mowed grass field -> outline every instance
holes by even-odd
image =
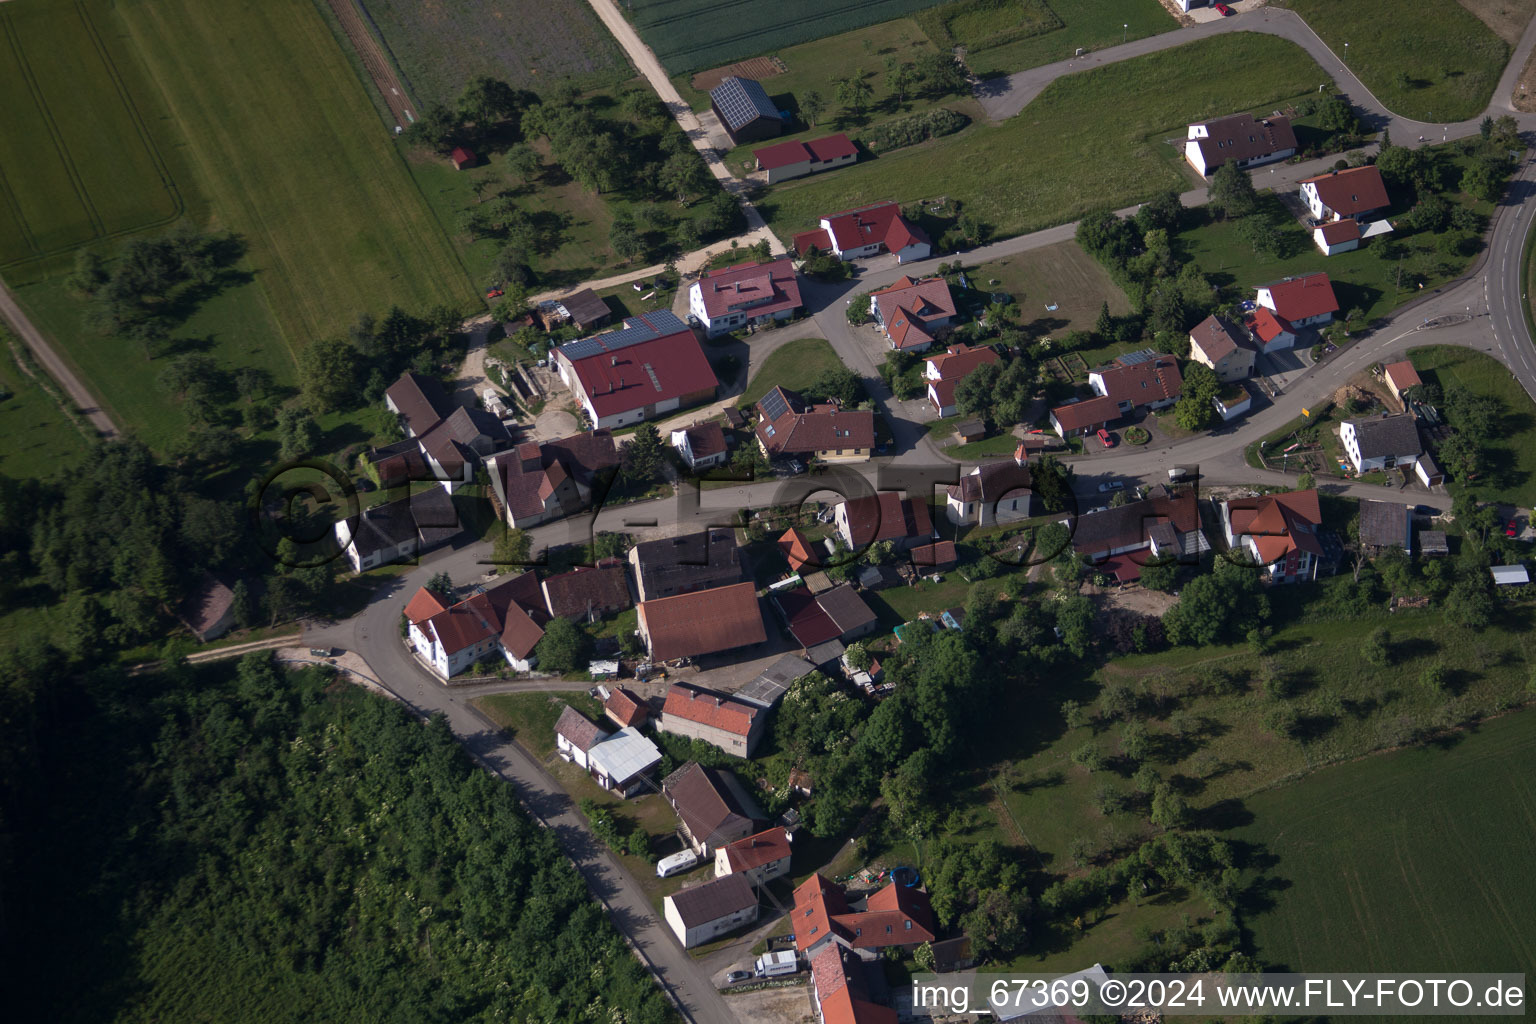
[[[1536,912],[1536,888],[1531,881],[1536,801],[1536,713],[1526,710],[1488,723],[1445,746],[1401,751],[1321,772],[1299,783],[1258,795],[1246,802],[1254,822],[1236,835],[1277,858],[1268,873],[1288,883],[1270,909],[1244,917],[1263,963],[1293,971],[1536,971],[1536,933],[1529,925]]]
[[[1111,315],[1124,315],[1131,311],[1125,294],[1101,265],[1087,255],[1075,241],[1063,241],[966,269],[966,277],[975,290],[966,297],[981,304],[991,293],[1006,293],[1020,307],[1022,322],[1047,335],[1093,328],[1103,303],[1108,303]]]
[[[819,338],[805,338],[788,342],[769,355],[753,373],[737,405],[746,405],[755,402],[776,385],[795,390],[807,387],[825,372],[843,365],[829,342]]]
[[[1485,445],[1490,471],[1477,481],[1455,485],[1469,490],[1481,501],[1499,501],[1529,507],[1536,505],[1536,406],[1503,364],[1483,353],[1453,346],[1433,346],[1410,350],[1409,358],[1426,382],[1435,381],[1442,388],[1461,387],[1478,394],[1492,395],[1502,404],[1504,419],[1493,440]]]
[[[17,0],[0,5],[0,95],[5,97],[4,130],[0,130],[0,267],[11,281],[33,276],[38,258],[64,253],[79,244],[170,223],[185,211],[181,193],[163,154],[168,149],[163,132],[150,130],[157,109],[135,62],[123,59],[103,4]]]
[[[1160,4],[1146,0],[1046,0],[1062,26],[1053,30],[993,46],[987,44],[984,36],[977,36],[966,56],[968,67],[981,78],[1009,73],[1070,58],[1079,47],[1094,50],[1173,30],[1179,25]],[[950,32],[964,34],[967,29],[979,29],[995,24],[989,19],[972,15],[950,22]],[[927,17],[936,17],[943,13],[942,7]]]
[[[933,0],[781,0],[773,4],[758,0],[626,0],[625,11],[644,40],[671,75],[709,68],[907,15],[933,5]],[[856,60],[862,53],[848,54]]]
[[[822,214],[886,200],[910,202],[944,196],[958,200],[1002,237],[1073,220],[1094,206],[1124,207],[1165,188],[1184,189],[1184,179],[1155,152],[1165,133],[1182,137],[1186,124],[1199,118],[1288,101],[1315,89],[1322,70],[1296,45],[1273,37],[1238,32],[1059,79],[1018,115],[999,124],[976,124],[961,133],[900,150],[829,173],[776,186],[758,206],[781,238],[815,225]],[[1104,130],[1066,130],[1063,125],[1113,126]],[[1197,91],[1186,87],[1191,79],[1203,83]]]
[[[395,304],[414,311],[443,302],[468,308],[478,300],[459,259],[432,216],[381,124],[360,82],[310,0],[268,0],[256,5],[210,5],[188,0],[140,0],[116,8],[130,40],[163,95],[186,140],[189,156],[219,225],[243,235],[268,304],[295,351],[314,338],[339,333],[363,311],[381,312]]]
[[[1419,120],[1446,122],[1474,118],[1484,112],[1510,54],[1510,46],[1477,16],[1457,2],[1403,3],[1398,0],[1283,0],[1283,4],[1300,15],[1392,113]]]
[[[416,0],[366,0],[366,11],[417,102],[423,109],[433,103],[452,104],[471,80],[484,74],[536,92],[543,85],[569,76],[586,88],[615,82],[630,75],[626,57],[585,0],[441,0],[429,4]]]

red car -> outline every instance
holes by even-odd
[[[1107,430],[1100,428],[1097,432],[1097,436],[1101,443],[1107,448],[1114,447],[1115,442]]]
[[[1512,538],[1518,536],[1518,529],[1516,520],[1512,519],[1508,523],[1505,530],[1506,537]]]
[[[495,288],[490,290],[486,293],[486,297],[488,300],[504,296],[503,290],[499,288]]]
[[[1215,9],[1220,15],[1224,17],[1233,15],[1235,13],[1230,7],[1223,3],[1218,3],[1214,5]]]

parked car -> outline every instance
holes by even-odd
[[[1235,13],[1226,3],[1218,3],[1214,5],[1216,11],[1223,17],[1231,16]]]
[[[687,316],[687,323],[692,326],[700,326],[701,322],[697,315],[690,313]]]
[[[1099,485],[1098,489],[1100,493],[1108,492],[1121,489],[1125,486],[1123,481],[1116,480],[1106,482]]]
[[[1115,446],[1115,441],[1106,429],[1100,428],[1097,432],[1097,438],[1106,448]]]
[[[804,463],[797,459],[791,459],[788,464],[790,472],[795,475],[806,473],[807,468]]]
[[[731,984],[747,980],[753,977],[751,972],[743,970],[736,970],[728,973],[725,979],[727,984]]]
[[[1440,510],[1432,506],[1421,504],[1415,507],[1414,511],[1416,515],[1433,517],[1440,515]]]
[[[1519,531],[1518,529],[1517,520],[1511,519],[1506,526],[1505,533],[1506,537],[1516,537]]]

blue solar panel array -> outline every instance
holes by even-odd
[[[559,352],[567,358],[574,361],[605,352],[616,351],[688,329],[683,321],[670,311],[663,310],[624,320],[622,329],[570,342],[559,347]]]
[[[733,77],[725,78],[711,93],[711,99],[731,130],[736,130],[760,116],[779,120],[780,112],[770,101],[764,87],[756,80]]]
[[[770,421],[774,421],[788,412],[789,408],[782,390],[774,387],[760,401],[760,407],[765,418]]]
[[[1117,360],[1121,365],[1129,366],[1150,361],[1156,358],[1160,354],[1154,349],[1149,348],[1120,355]]]

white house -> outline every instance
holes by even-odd
[[[1318,325],[1330,322],[1340,308],[1327,275],[1321,271],[1258,286],[1256,300],[1258,306],[1268,309],[1289,328]]]
[[[1412,414],[1402,413],[1366,419],[1345,421],[1340,428],[1340,441],[1356,473],[1411,465],[1417,461],[1422,451],[1415,418]]]
[[[415,651],[441,678],[448,679],[487,657],[503,657],[515,671],[528,672],[538,663],[533,652],[544,633],[539,621],[549,621],[534,573],[524,573],[488,590],[481,591],[460,602],[446,607],[423,588],[405,608],[408,636]]]
[[[762,324],[790,319],[802,306],[798,275],[789,256],[764,264],[750,262],[727,268],[705,272],[689,289],[690,312],[705,328],[711,338],[750,324]]]
[[[1022,444],[1016,448],[1014,460],[976,467],[961,477],[958,484],[948,486],[946,493],[946,516],[952,524],[985,526],[1022,520],[1036,514],[1038,505],[1033,496],[1031,474],[1027,464],[1027,451]]]
[[[1272,583],[1295,582],[1315,579],[1325,551],[1318,535],[1321,524],[1319,493],[1314,489],[1220,502],[1219,507],[1223,529],[1229,550],[1242,553],[1267,572]]]
[[[1358,222],[1372,220],[1389,205],[1385,184],[1376,166],[1368,164],[1306,179],[1300,183],[1300,195],[1315,221],[1327,222],[1349,219]]]
[[[647,782],[650,775],[661,763],[662,755],[658,747],[633,726],[627,726],[596,743],[588,751],[589,773],[600,786],[627,798],[649,789]]]
[[[803,256],[812,248],[833,254],[843,261],[869,257],[887,251],[895,255],[899,264],[928,258],[931,252],[931,242],[922,230],[902,216],[896,203],[885,203],[822,217],[818,229],[795,235],[792,243],[795,250]]]
[[[669,439],[671,446],[677,450],[689,467],[695,471],[724,464],[728,456],[726,439],[719,423],[714,421],[703,421],[670,432]]]
[[[1176,359],[1172,355],[1155,353],[1150,349],[1121,355],[1114,362],[1090,371],[1088,382],[1097,396],[1112,398],[1121,414],[1127,414],[1140,407],[1155,411],[1173,405],[1182,394],[1182,378]]]
[[[756,886],[788,874],[791,858],[791,836],[781,825],[767,830],[716,848],[715,853],[715,876],[719,877],[739,873],[744,874]]]
[[[589,751],[608,737],[606,731],[566,704],[555,724],[556,745],[558,754],[564,759],[585,770],[590,768]]]
[[[685,948],[692,948],[758,919],[759,907],[758,896],[744,874],[729,874],[664,897],[664,918]]]
[[[1357,249],[1360,243],[1361,231],[1358,223],[1350,218],[1318,225],[1313,230],[1313,243],[1327,256]]]
[[[1203,176],[1213,174],[1223,163],[1234,162],[1240,167],[1247,168],[1287,158],[1296,152],[1297,142],[1288,117],[1256,119],[1250,114],[1242,113],[1211,121],[1188,125],[1185,152],[1186,160]]]

